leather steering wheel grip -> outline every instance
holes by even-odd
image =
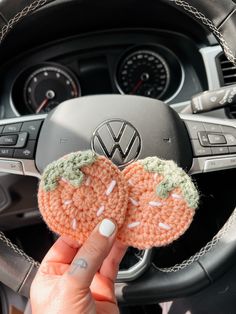
[[[33,280],[37,272],[39,264],[32,259],[28,256],[8,239],[4,235],[1,231],[0,234],[0,276],[1,282],[19,294],[28,298],[30,293],[30,287]]]
[[[5,0],[1,0],[0,3],[0,44],[3,39],[8,33],[15,25],[18,22],[23,18],[48,3],[55,1],[56,0],[21,0],[13,1]]]
[[[231,34],[236,34],[236,4],[231,0],[185,0],[187,1],[179,0],[161,0],[170,4],[171,4],[193,16],[197,20],[204,25],[214,34],[221,45],[228,59],[236,65],[236,42]],[[51,2],[58,2],[55,0],[16,0],[18,1],[0,0],[0,43],[7,34],[14,26],[19,21],[26,16],[43,6]],[[60,2],[65,2],[69,0],[60,0]]]
[[[169,2],[180,9],[185,11],[208,28],[216,37],[223,49],[227,57],[232,63],[236,65],[236,42],[232,34],[236,34],[236,4],[231,0],[188,0],[184,1],[180,0],[166,0],[164,1]]]
[[[205,288],[225,273],[224,272],[235,264],[236,252],[236,209],[235,209],[228,220],[223,227],[209,243],[203,248],[189,259],[171,268],[161,269],[152,264],[145,274],[134,281],[127,284],[116,284],[116,295],[119,302],[123,303],[136,305],[141,304],[152,304],[166,300],[177,298],[185,297],[198,292]],[[220,266],[224,264],[224,268]]]

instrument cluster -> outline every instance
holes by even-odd
[[[14,82],[11,95],[11,101],[17,113],[22,114],[32,113],[36,114],[49,112],[62,102],[72,98],[99,93],[117,93],[144,96],[162,100],[168,102],[177,94],[183,80],[183,70],[181,64],[176,56],[169,50],[162,46],[149,46],[135,46],[124,50],[111,62],[103,62],[103,73],[93,61],[90,63],[84,59],[78,62],[80,68],[59,62],[49,61],[34,65],[23,70]],[[99,89],[99,87],[102,81],[107,82],[108,87]],[[103,60],[108,60],[109,56],[105,55]]]

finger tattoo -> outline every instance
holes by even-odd
[[[81,258],[77,259],[75,259],[72,263],[71,265],[72,267],[70,271],[69,272],[70,275],[76,274],[74,273],[78,270],[76,269],[86,269],[88,265],[87,261],[85,259]]]

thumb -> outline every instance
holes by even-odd
[[[116,226],[112,221],[108,219],[104,219],[93,231],[91,235],[80,249],[74,258],[67,272],[62,276],[69,276],[75,279],[77,288],[81,290],[84,289],[89,288],[94,277],[96,273],[109,253],[112,247],[115,240],[117,230]]]

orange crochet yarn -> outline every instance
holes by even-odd
[[[39,208],[45,221],[53,231],[61,235],[66,235],[75,239],[82,244],[87,238],[96,225],[106,217],[109,217],[115,221],[120,228],[123,225],[127,208],[128,196],[128,189],[126,183],[117,167],[110,161],[104,157],[95,155],[91,152],[79,152],[70,154],[51,164],[47,167],[42,177],[39,188],[38,197]],[[73,173],[77,173],[78,177],[73,177]]]
[[[70,236],[82,244],[87,238],[96,225],[105,218],[110,218],[118,224],[118,239],[126,245],[142,249],[167,245],[182,235],[190,225],[197,207],[199,198],[197,190],[188,175],[172,161],[162,160],[156,157],[150,157],[131,164],[122,172],[109,160],[90,151],[69,154],[47,166],[44,172],[40,183],[38,195],[39,208],[45,221],[52,230],[58,234]]]
[[[118,235],[119,240],[128,246],[132,246],[141,249],[164,246],[169,244],[181,236],[189,226],[192,221],[198,202],[198,193],[190,179],[185,172],[171,161],[164,161],[152,156],[152,158],[149,158],[150,162],[159,161],[160,171],[154,167],[150,169],[145,168],[145,163],[148,159],[144,160],[144,164],[137,162],[130,165],[123,171],[124,176],[129,184],[129,201],[126,219],[123,227],[120,231]],[[179,171],[182,176],[178,177],[176,184],[181,186],[174,187],[175,183],[169,191],[167,195],[158,196],[157,191],[164,181],[164,191],[168,186],[168,181],[166,185],[166,179],[165,175],[168,175],[168,170],[170,170],[169,175],[174,176],[175,172]],[[181,185],[185,188],[189,189],[190,195],[184,195]],[[167,165],[167,171],[164,175],[162,167]],[[190,206],[185,198],[190,198]],[[168,165],[170,162],[170,168]]]

